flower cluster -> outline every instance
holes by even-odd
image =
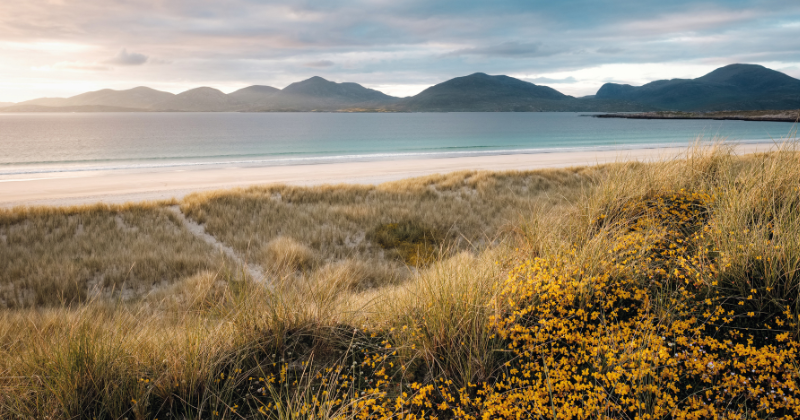
[[[788,330],[795,321],[789,312],[770,317],[758,316],[747,303],[759,292],[754,289],[746,299],[734,301],[718,292],[714,249],[707,248],[705,239],[711,227],[708,211],[709,195],[683,192],[642,198],[622,208],[614,219],[602,214],[597,221],[611,236],[612,249],[592,265],[576,262],[575,254],[557,262],[538,259],[527,262],[512,272],[503,295],[510,312],[496,320],[496,330],[510,341],[509,347],[518,357],[508,364],[510,374],[497,383],[481,410],[484,416],[503,418],[530,416],[548,418],[699,418],[794,417],[800,414],[800,393],[797,382],[798,343]]]

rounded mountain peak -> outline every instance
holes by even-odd
[[[467,76],[457,77],[426,89],[423,93],[429,93],[453,95],[461,95],[498,97],[533,97],[545,99],[561,99],[567,96],[549,87],[536,85],[532,83],[504,75],[489,75],[485,73],[474,73]]]
[[[744,89],[752,89],[765,90],[774,89],[789,85],[795,85],[800,86],[800,81],[789,76],[781,72],[770,69],[760,65],[752,64],[732,64],[717,69],[695,80],[705,83],[717,85],[727,85]]]
[[[219,94],[224,95],[224,93],[217,89],[209,87],[197,87],[199,88],[194,88],[183,92],[178,95],[195,95],[199,94],[206,95],[215,95]]]

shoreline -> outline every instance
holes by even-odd
[[[723,111],[701,112],[679,112],[665,111],[651,112],[629,113],[608,113],[593,115],[596,118],[646,119],[675,120],[722,120],[768,122],[780,122],[797,123],[800,116],[800,111],[792,111]]]
[[[428,175],[468,170],[499,171],[575,167],[626,161],[650,161],[679,158],[690,146],[591,151],[552,152],[480,156],[327,163],[274,166],[178,167],[171,167],[162,169],[73,172],[61,176],[51,177],[40,174],[0,180],[0,208],[10,208],[20,206],[67,206],[97,203],[118,204],[133,202],[181,199],[189,193],[272,184],[296,185],[301,186],[347,184],[375,185],[385,182]],[[735,150],[737,154],[764,152],[774,149],[773,143],[736,145]]]

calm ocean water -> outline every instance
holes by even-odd
[[[721,138],[737,142],[758,142],[786,138],[794,126],[789,123],[695,120],[635,120],[590,118],[584,113],[421,113],[399,114],[279,113],[66,113],[62,114],[0,114],[0,176],[42,173],[203,165],[282,165],[346,161],[547,152],[572,150],[613,149],[686,145],[701,137],[705,140]]]

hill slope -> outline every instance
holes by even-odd
[[[676,79],[655,81],[638,87],[622,84],[606,83],[597,93],[595,98],[632,101],[664,110],[693,111],[789,109],[800,109],[800,81],[782,73],[758,65],[744,64],[733,64],[718,69],[704,76],[694,79]]]
[[[52,107],[77,106],[98,106],[143,109],[147,109],[160,102],[166,101],[176,96],[171,93],[160,91],[146,87],[137,87],[126,90],[119,90],[105,89],[97,91],[88,92],[67,98],[41,98],[23,102],[18,105],[35,105]]]
[[[208,87],[199,87],[181,93],[166,101],[158,103],[152,106],[152,109],[159,111],[183,111],[206,112],[237,111],[248,107],[247,105],[235,99],[216,89]]]
[[[304,81],[293,83],[268,98],[266,102],[252,109],[256,111],[280,111],[287,110],[308,111],[317,110],[332,111],[353,108],[372,108],[383,107],[396,103],[400,99],[385,94],[376,90],[366,88],[356,83],[340,83],[332,82],[317,76],[315,76]]]
[[[535,84],[504,75],[493,76],[482,73],[476,73],[466,76],[458,77],[433,86],[414,96],[401,101],[391,109],[412,112],[518,112],[541,111],[580,111],[584,112],[617,110],[622,111],[633,111],[644,110],[648,107],[622,100],[609,100],[593,98],[576,98],[563,94],[552,88]]]
[[[254,85],[240,89],[227,95],[229,98],[242,103],[253,106],[262,105],[268,102],[269,99],[281,90],[270,86]]]
[[[466,76],[458,77],[433,86],[410,98],[403,100],[397,105],[397,109],[409,111],[533,111],[553,108],[559,106],[558,102],[566,102],[573,98],[567,96],[551,88],[537,85],[507,76],[491,76],[484,73],[476,73]]]

